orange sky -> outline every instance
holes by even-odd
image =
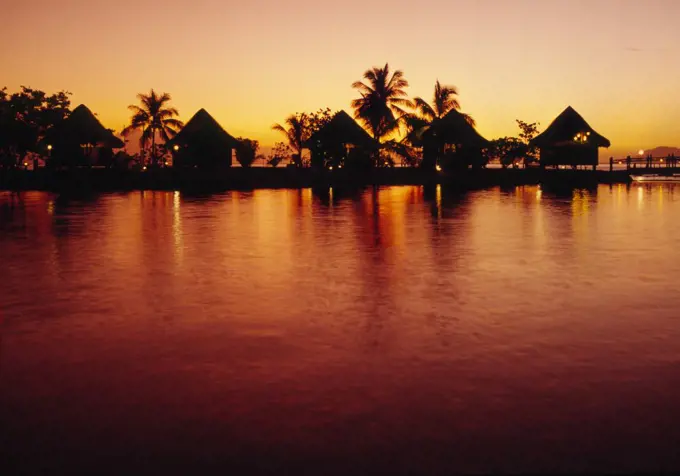
[[[184,121],[203,106],[233,135],[259,139],[264,146],[281,139],[269,127],[290,113],[322,108],[347,109],[356,92],[349,87],[368,67],[386,63],[403,70],[411,84],[410,95],[430,97],[435,79],[458,86],[463,109],[477,119],[479,131],[488,138],[517,134],[514,120],[539,121],[542,129],[568,105],[574,106],[600,132],[612,141],[612,155],[661,145],[680,146],[680,0],[419,0],[346,0],[339,2],[312,0],[265,1],[201,0],[63,0],[10,0],[2,5],[3,26],[0,30],[0,83],[15,91],[21,84],[50,91],[67,89],[73,92],[73,104],[86,103],[107,127],[120,130],[130,116],[125,106],[135,101],[135,94],[153,88],[171,93]]]

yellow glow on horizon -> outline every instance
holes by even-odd
[[[202,0],[198,6],[156,0],[107,2],[60,2],[38,0],[14,3],[5,14],[0,42],[8,47],[0,50],[4,86],[14,92],[22,84],[50,92],[66,89],[73,92],[72,105],[87,104],[106,127],[119,131],[130,121],[127,105],[136,103],[136,94],[151,89],[171,94],[184,122],[203,107],[232,135],[258,139],[264,148],[284,139],[270,125],[283,122],[290,113],[328,108],[351,112],[350,103],[358,94],[350,87],[368,68],[389,62],[392,69],[402,69],[409,83],[408,94],[430,100],[435,79],[459,87],[462,110],[474,116],[480,133],[488,139],[519,134],[515,119],[538,123],[543,131],[566,106],[572,105],[596,131],[611,140],[613,146],[603,154],[625,156],[639,147],[678,146],[677,125],[680,120],[680,97],[676,93],[680,64],[676,60],[678,39],[676,19],[680,17],[680,2],[668,1],[651,8],[644,2],[602,0],[589,4],[587,16],[569,2],[514,0],[492,4],[430,0],[424,5],[394,12],[389,22],[384,19],[385,9],[394,5],[386,0],[331,2],[315,2],[310,0],[230,2]],[[161,18],[145,25],[144,38],[172,37],[173,49],[156,48],[152,54],[143,54],[134,19]],[[423,43],[384,40],[400,30],[414,31],[423,37]],[[453,45],[456,61],[442,61],[442,52],[424,50],[422,45]],[[654,35],[620,36],[633,24],[654,25]],[[449,15],[457,17],[458,28],[423,28],[415,25],[430,25]],[[363,23],[372,27],[356,32],[355,12],[361,10]],[[496,72],[513,68],[512,77],[500,77]],[[523,25],[522,35],[513,34],[517,24]],[[25,35],[24,26],[31,21],[31,35]]]

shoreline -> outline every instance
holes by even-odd
[[[63,193],[145,190],[179,190],[212,192],[272,188],[299,188],[345,186],[435,185],[440,184],[463,190],[499,186],[514,186],[546,184],[569,187],[585,187],[599,184],[630,183],[630,170],[542,170],[538,168],[520,169],[507,168],[465,169],[448,172],[433,172],[410,168],[397,168],[375,169],[362,173],[343,170],[325,170],[278,168],[235,168],[217,171],[163,169],[148,171],[84,168],[64,170],[41,169],[37,171],[23,170],[0,171],[0,191],[24,191],[33,190]]]

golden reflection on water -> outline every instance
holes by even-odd
[[[587,251],[587,242],[589,238],[590,225],[589,222],[589,214],[591,202],[591,196],[588,190],[583,189],[574,191],[571,203],[572,213],[572,231],[574,235],[576,244],[581,252]]]
[[[525,454],[550,454],[556,448],[581,448],[584,427],[598,442],[627,427],[632,448],[661,448],[672,431],[670,444],[679,438],[680,419],[675,411],[680,393],[673,365],[679,358],[678,295],[680,204],[672,186],[609,186],[573,191],[531,186],[460,193],[443,187],[379,187],[362,190],[261,190],[196,197],[176,192],[113,194],[80,201],[26,193],[16,200],[0,195],[0,256],[4,277],[0,295],[5,320],[2,351],[0,421],[23,434],[11,441],[37,441],[60,449],[61,439],[79,450],[90,440],[82,428],[103,428],[116,435],[123,455],[130,441],[183,443],[183,453],[221,454],[236,444],[242,455],[280,448],[287,458],[304,460],[310,447],[329,461],[358,459],[353,438],[377,448],[386,441],[429,442],[434,462],[448,461],[453,440],[463,448],[472,439],[491,452],[526,443]],[[667,423],[662,436],[650,430],[658,420]],[[547,429],[552,438],[533,437],[536,428]],[[610,461],[620,461],[620,451],[611,451]],[[457,461],[475,457],[463,451]]]
[[[637,206],[638,211],[642,210],[643,209],[644,201],[644,190],[642,186],[638,186],[637,189],[637,202],[638,208]]]
[[[181,199],[179,190],[173,193],[173,234],[175,251],[177,259],[181,262],[183,253],[183,235],[181,213]]]

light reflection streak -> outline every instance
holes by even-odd
[[[579,246],[584,245],[589,232],[588,219],[589,219],[590,193],[586,190],[574,190],[572,198],[572,227],[576,241]]]
[[[637,195],[637,204],[638,206],[637,209],[642,211],[644,199],[644,191],[642,187],[643,186],[638,186]]]
[[[175,255],[181,260],[182,257],[183,247],[182,224],[181,219],[181,207],[180,192],[176,190],[173,195],[173,232]]]

